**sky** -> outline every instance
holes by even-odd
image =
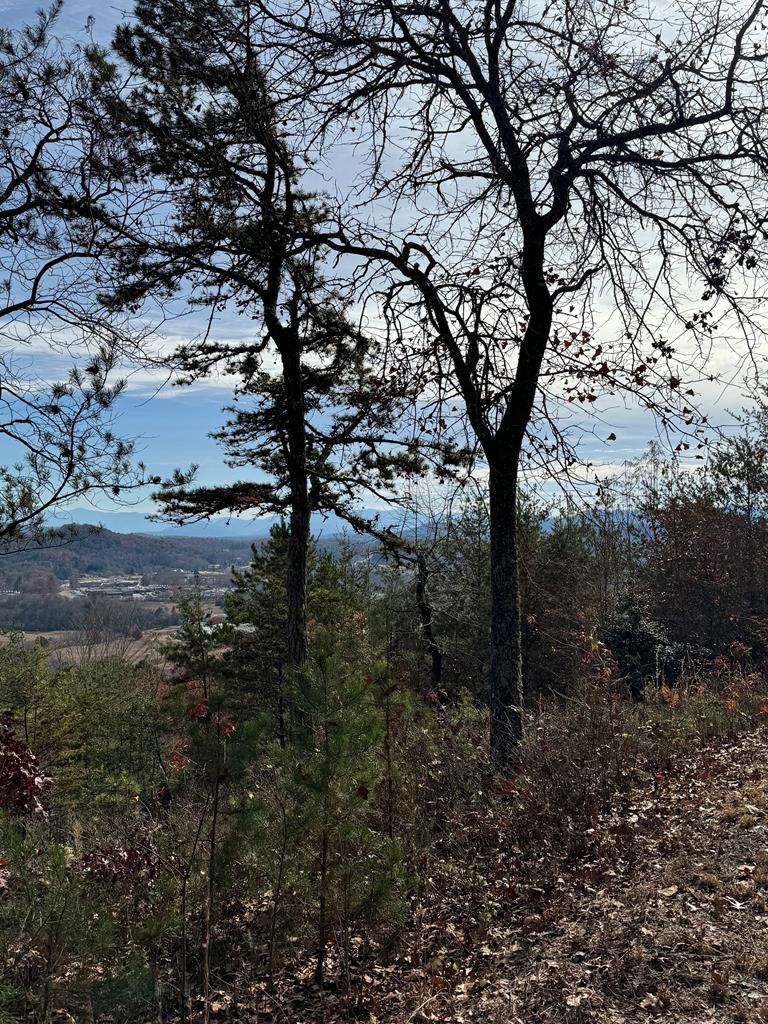
[[[115,431],[135,441],[137,452],[153,475],[167,476],[176,468],[185,469],[193,463],[200,465],[199,482],[204,483],[221,483],[244,475],[223,467],[220,449],[208,435],[222,425],[226,418],[224,408],[232,399],[232,388],[215,381],[199,387],[182,389],[167,385],[158,390],[164,376],[125,366],[121,371],[127,381],[126,393],[116,408]],[[66,0],[58,25],[61,34],[85,41],[85,26],[90,15],[94,17],[92,32],[97,40],[107,43],[114,27],[130,9],[131,4],[113,4],[100,0]],[[26,0],[0,0],[0,23],[16,29],[27,23],[41,4],[33,4]],[[35,350],[30,355],[36,375],[56,380],[67,365]],[[151,510],[153,506],[147,493],[142,496],[136,507],[143,510]],[[107,510],[113,504],[106,499],[98,498],[98,507]],[[183,340],[183,329],[176,332],[176,340]]]
[[[120,20],[122,12],[129,8],[129,4],[114,4],[100,0],[68,0],[62,13],[59,24],[66,33],[76,34],[82,30],[88,17],[93,16],[96,20],[94,30],[100,38],[108,39],[112,27]],[[0,16],[5,25],[14,28],[22,26],[30,20],[36,10],[47,7],[45,0],[33,3],[28,0],[0,0]]]
[[[200,466],[198,479],[201,484],[223,483],[246,475],[243,470],[234,471],[224,466],[220,449],[208,435],[222,425],[227,415],[222,409],[231,401],[232,392],[226,381],[214,380],[189,388],[161,386],[163,375],[134,367],[126,367],[128,387],[116,410],[116,429],[120,435],[134,440],[139,454],[151,473],[165,477],[177,468],[185,469],[193,462]],[[604,418],[592,424],[582,446],[583,457],[601,464],[604,472],[621,467],[624,462],[640,455],[656,434],[651,416],[635,408],[624,408],[617,403],[606,407]],[[107,42],[114,26],[130,7],[129,3],[115,5],[94,0],[67,0],[59,23],[63,35],[85,39],[84,30],[89,15],[94,15],[93,31],[97,39]],[[727,410],[738,411],[744,403],[744,396],[737,385],[726,393],[717,385],[704,394],[704,403],[723,424],[732,420]],[[0,0],[0,22],[18,28],[32,15],[34,5],[18,0]],[[36,374],[54,380],[62,367],[40,350],[34,350],[27,357],[33,360]],[[165,341],[166,347],[190,334],[196,334],[194,321],[176,323],[173,338]],[[726,349],[719,357],[720,368],[738,380],[742,372]],[[255,326],[233,320],[219,323],[219,332],[238,334]],[[137,496],[137,509],[152,510],[148,494]],[[606,438],[615,429],[619,437],[616,443],[606,444]],[[102,497],[97,505],[107,511],[111,503]],[[7,457],[0,444],[0,459]]]

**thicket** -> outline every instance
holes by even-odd
[[[54,671],[41,649],[10,635],[0,649],[0,945],[3,963],[0,1020],[153,1021],[243,1019],[293,998],[322,998],[342,1017],[375,1012],[376,995],[369,971],[388,962],[424,893],[458,871],[501,870],[513,850],[530,849],[539,881],[565,860],[592,856],[596,824],[606,815],[620,816],[611,834],[629,857],[622,821],[633,790],[657,786],[692,746],[760,725],[768,714],[763,619],[756,601],[768,532],[760,513],[752,513],[749,567],[713,570],[724,545],[744,545],[745,515],[725,500],[717,470],[682,476],[653,460],[607,486],[594,510],[557,513],[529,498],[521,507],[528,729],[517,767],[506,775],[494,770],[489,757],[487,697],[487,519],[479,499],[435,532],[422,566],[382,563],[343,547],[337,556],[312,549],[308,574],[309,659],[301,669],[287,668],[285,568],[289,532],[277,525],[245,570],[234,573],[226,624],[210,628],[198,589],[179,601],[180,629],[167,647],[164,671],[105,657]],[[698,560],[683,561],[687,602],[671,607],[672,545],[681,554],[698,546]],[[419,605],[426,601],[432,613],[428,644]],[[441,650],[441,677],[435,687],[433,644]],[[700,612],[714,600],[719,618]]]

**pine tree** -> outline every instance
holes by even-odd
[[[142,2],[137,3],[134,23],[120,27],[114,44],[137,84],[128,96],[116,97],[113,110],[116,134],[130,133],[135,141],[135,175],[145,189],[151,179],[158,204],[167,214],[159,228],[150,220],[126,234],[118,261],[125,283],[115,302],[129,308],[188,289],[192,304],[209,307],[212,319],[226,307],[255,323],[253,337],[242,342],[216,341],[209,332],[203,343],[183,347],[175,356],[190,382],[221,368],[239,379],[229,421],[217,435],[230,465],[258,472],[257,480],[244,480],[229,486],[193,487],[193,475],[178,472],[157,492],[165,516],[175,521],[200,520],[218,512],[288,515],[289,543],[286,567],[288,664],[298,666],[306,660],[306,583],[311,513],[332,511],[360,530],[372,525],[358,510],[359,491],[390,491],[398,477],[425,470],[424,441],[415,436],[414,398],[422,383],[413,365],[392,373],[383,348],[353,323],[345,298],[330,287],[318,250],[330,217],[327,205],[301,188],[305,165],[285,135],[280,114],[252,46],[253,4],[249,1]],[[439,461],[453,464],[458,454],[448,445],[439,447]]]
[[[193,586],[190,592],[179,596],[177,603],[177,609],[181,619],[179,627],[171,641],[163,646],[162,652],[169,662],[177,666],[184,680],[193,681],[199,685],[201,698],[207,702],[211,695],[213,676],[215,670],[212,653],[217,641],[216,631],[207,623],[204,596],[198,573],[195,571]]]
[[[224,605],[229,621],[227,631],[230,648],[225,659],[225,669],[228,675],[235,709],[239,715],[251,715],[265,710],[272,716],[281,745],[287,742],[290,707],[287,638],[288,611],[286,589],[287,566],[290,532],[283,520],[271,527],[269,538],[260,545],[253,544],[251,563],[242,570],[232,569],[232,588],[225,597]],[[313,560],[310,550],[310,568]]]
[[[327,951],[332,931],[336,933],[342,965],[348,963],[353,925],[371,923],[394,912],[402,879],[400,845],[386,831],[377,801],[377,789],[384,779],[387,764],[382,756],[386,728],[383,695],[387,691],[385,666],[377,663],[369,646],[364,615],[351,607],[348,591],[328,586],[322,592],[333,600],[325,606],[325,622],[312,622],[312,655],[304,669],[298,698],[305,704],[307,720],[312,723],[312,733],[292,751],[289,786],[299,819],[304,851],[314,868],[300,877],[313,904],[316,936],[315,982],[324,983]]]

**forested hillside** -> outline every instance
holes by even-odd
[[[269,1018],[314,1022],[366,1018],[384,1022],[488,1020],[625,1021],[666,1013],[681,1021],[751,1019],[768,1000],[763,929],[768,873],[762,852],[767,798],[760,768],[768,757],[768,615],[760,602],[768,570],[768,532],[763,493],[739,490],[734,441],[726,475],[715,465],[692,476],[651,458],[606,486],[592,509],[558,510],[528,497],[520,506],[527,734],[514,768],[502,773],[487,760],[490,527],[484,498],[468,501],[434,529],[420,563],[363,558],[344,546],[336,555],[310,547],[308,619],[313,655],[301,673],[287,670],[287,526],[277,527],[232,580],[222,623],[211,626],[199,586],[178,599],[181,627],[162,647],[164,662],[131,663],[120,653],[121,622],[95,621],[79,635],[78,657],[65,669],[47,662],[48,652],[10,636],[0,650],[3,887],[0,920],[6,963],[4,1006],[8,1019],[134,1021]],[[684,570],[685,602],[675,597]]]
[[[190,571],[207,568],[210,564],[231,565],[244,564],[250,556],[251,540],[242,539],[153,537],[139,534],[119,534],[106,529],[78,526],[67,531],[60,542],[56,540],[42,548],[10,553],[0,559],[0,577],[5,587],[10,589],[19,576],[33,569],[47,570],[63,580],[75,575],[90,574],[108,575],[119,574],[139,574],[177,568]]]
[[[768,211],[768,0],[320,0],[133,0],[126,10],[88,0],[53,0],[42,10],[0,3],[0,1024],[599,1024],[768,1023]],[[148,528],[129,535],[87,525],[100,519]]]

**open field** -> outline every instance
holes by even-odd
[[[175,627],[154,630],[145,630],[139,639],[117,636],[95,644],[84,640],[78,631],[45,631],[37,632],[25,631],[24,636],[28,644],[41,643],[45,648],[48,661],[54,667],[97,660],[104,657],[119,656],[135,664],[143,661],[160,664],[163,660],[159,650],[160,645],[170,639],[176,631]]]

